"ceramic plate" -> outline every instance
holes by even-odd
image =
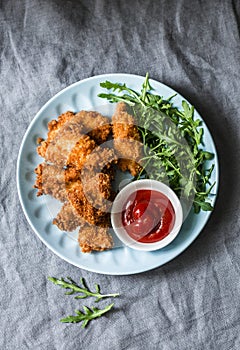
[[[101,99],[97,95],[104,90],[100,87],[100,83],[106,80],[123,83],[135,90],[140,91],[144,77],[128,74],[106,74],[89,78],[78,82],[64,89],[48,101],[37,114],[31,123],[25,135],[20,148],[17,167],[17,183],[19,196],[24,213],[33,230],[47,247],[64,260],[80,268],[94,272],[113,275],[124,275],[144,272],[160,266],[173,259],[187,248],[197,237],[207,222],[211,212],[202,212],[198,214],[190,213],[185,221],[177,238],[168,246],[160,250],[152,252],[137,251],[125,246],[120,246],[108,251],[85,254],[81,252],[77,242],[75,233],[71,234],[60,231],[52,222],[53,216],[60,207],[55,200],[47,196],[36,197],[36,190],[32,188],[35,180],[34,168],[43,161],[36,152],[36,141],[38,137],[46,137],[48,122],[67,110],[77,111],[85,109],[99,110],[99,105],[103,114],[111,116],[114,106]],[[206,149],[215,155],[214,159],[215,167],[211,177],[212,182],[216,181],[215,192],[216,193],[219,181],[217,153],[210,132],[203,121],[204,135],[204,144]],[[176,92],[169,87],[159,82],[151,80],[151,84],[158,94],[168,98]],[[184,98],[178,94],[173,100],[176,107],[181,107],[181,103]],[[211,200],[213,205],[217,196],[212,196]],[[199,115],[195,110],[195,118],[202,119]]]

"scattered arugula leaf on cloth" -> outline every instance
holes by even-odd
[[[81,310],[75,310],[76,315],[71,315],[61,319],[60,322],[65,323],[78,323],[83,321],[82,326],[82,328],[85,328],[87,326],[88,322],[96,318],[100,317],[106,313],[111,310],[114,305],[114,303],[113,303],[103,308],[105,309],[99,309],[95,307],[90,308],[85,306],[83,306],[85,313],[80,311]]]
[[[70,295],[80,293],[80,295],[75,296],[75,299],[83,299],[89,297],[94,297],[96,298],[95,302],[99,302],[103,298],[115,297],[119,296],[119,293],[105,294],[101,294],[100,290],[100,286],[96,283],[95,286],[96,292],[92,292],[87,286],[84,278],[80,278],[80,283],[81,281],[82,286],[77,284],[71,277],[67,277],[67,281],[63,278],[48,277],[48,280],[64,289],[70,290],[65,293],[65,295]],[[79,310],[75,310],[76,315],[71,315],[64,318],[60,319],[60,322],[67,323],[78,323],[83,321],[82,328],[85,328],[90,321],[96,318],[100,317],[106,313],[111,310],[115,303],[111,303],[113,304],[107,305],[104,309],[100,309],[95,307],[90,308],[86,306],[83,306],[83,312]]]
[[[186,101],[182,101],[182,110],[174,106],[172,99],[175,95],[166,99],[154,93],[147,74],[140,93],[135,91],[124,84],[107,81],[100,83],[100,86],[113,92],[105,93],[100,93],[98,96],[107,100],[112,103],[125,102],[131,109],[134,114],[138,128],[142,137],[144,148],[144,156],[141,161],[143,165],[143,172],[140,174],[141,178],[151,178],[168,183],[178,196],[187,200],[191,199],[196,214],[201,210],[206,211],[214,210],[211,204],[208,200],[215,182],[211,184],[210,178],[215,165],[213,164],[207,169],[207,161],[213,158],[213,154],[203,149],[203,130],[201,119],[194,119],[194,107],[189,105]]]
[[[54,277],[48,277],[48,280],[55,284],[55,285],[59,285],[62,288],[69,289],[71,289],[64,294],[66,295],[70,295],[78,293],[82,293],[79,295],[75,296],[75,299],[81,299],[89,297],[96,297],[95,303],[104,298],[112,297],[116,297],[120,295],[118,293],[110,294],[101,294],[100,290],[100,286],[96,283],[95,286],[96,292],[91,291],[87,286],[85,281],[84,278],[80,278],[80,282],[82,286],[78,285],[71,277],[67,277],[68,281],[63,278],[59,279],[58,279]]]

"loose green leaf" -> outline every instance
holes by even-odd
[[[75,296],[75,299],[83,299],[89,297],[94,297],[96,298],[95,302],[97,302],[102,299],[105,298],[111,297],[115,297],[119,296],[119,293],[107,294],[101,294],[100,290],[100,286],[96,283],[95,286],[96,292],[92,291],[88,288],[84,279],[80,277],[80,281],[81,285],[79,285],[69,277],[67,277],[68,281],[63,278],[59,279],[58,279],[54,277],[48,277],[48,280],[57,285],[68,290],[68,289],[71,290],[65,293],[66,295],[70,295],[80,293],[80,295]]]
[[[95,307],[90,308],[85,306],[83,306],[83,308],[84,312],[83,312],[79,310],[75,310],[76,315],[71,315],[61,319],[60,322],[67,323],[76,323],[83,322],[82,324],[82,328],[85,328],[90,321],[94,319],[102,316],[106,313],[111,310],[114,305],[114,303],[113,303],[103,308],[105,309],[99,309]]]

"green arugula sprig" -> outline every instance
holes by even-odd
[[[70,290],[65,293],[65,295],[70,295],[80,293],[80,295],[75,296],[75,299],[83,299],[89,297],[94,297],[96,298],[95,302],[97,302],[104,298],[115,297],[119,296],[119,293],[105,294],[101,294],[100,290],[100,286],[96,283],[95,286],[96,292],[92,292],[87,286],[85,280],[81,277],[80,280],[82,286],[77,285],[77,284],[71,277],[67,277],[68,281],[63,278],[48,277],[48,280],[64,289]],[[71,315],[64,318],[60,319],[60,322],[67,323],[77,323],[82,322],[82,328],[85,328],[90,321],[96,318],[100,317],[106,313],[111,310],[115,303],[111,303],[113,304],[107,305],[104,309],[100,309],[96,307],[91,308],[84,305],[83,308],[83,312],[79,310],[75,310],[76,315]]]
[[[100,86],[113,91],[110,93],[101,93],[97,96],[106,99],[111,103],[124,102],[129,105],[136,118],[138,124],[138,128],[141,134],[144,146],[144,155],[142,162],[144,168],[140,177],[148,177],[163,181],[167,179],[171,188],[180,196],[186,199],[193,198],[193,203],[195,214],[201,210],[208,211],[214,209],[208,199],[212,189],[216,183],[211,184],[210,178],[214,167],[214,164],[208,170],[205,163],[213,158],[213,154],[207,151],[203,150],[203,131],[201,120],[194,118],[194,107],[188,105],[187,101],[182,101],[182,110],[174,106],[172,100],[175,95],[165,99],[161,96],[154,94],[147,74],[140,93],[128,88],[126,84],[114,83],[107,81],[100,83]]]
[[[119,296],[119,293],[109,294],[101,294],[100,290],[100,286],[96,283],[95,286],[96,291],[94,292],[90,290],[87,286],[85,281],[84,278],[80,278],[80,282],[82,286],[78,285],[71,277],[67,277],[68,281],[63,278],[59,279],[58,279],[54,277],[48,277],[48,280],[61,287],[62,288],[69,289],[71,289],[64,294],[66,295],[70,295],[78,293],[82,293],[79,295],[75,296],[75,299],[83,299],[89,297],[94,297],[96,298],[95,302],[99,302],[101,299],[111,297],[115,297]]]
[[[103,308],[105,309],[99,309],[95,307],[92,307],[92,309],[85,306],[83,306],[85,313],[80,311],[81,310],[75,310],[76,315],[75,316],[73,315],[68,316],[65,318],[60,319],[60,322],[65,323],[78,323],[83,321],[82,326],[82,328],[85,328],[90,321],[96,318],[100,317],[106,313],[111,310],[114,305],[113,303]]]

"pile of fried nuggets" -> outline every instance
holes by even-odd
[[[57,120],[53,120],[48,123],[48,132],[47,139],[38,139],[37,153],[45,160],[34,170],[37,176],[34,187],[38,189],[37,196],[44,194],[52,196],[63,203],[61,210],[52,222],[62,231],[73,231],[79,227],[78,241],[82,252],[100,251],[110,249],[113,245],[113,240],[109,231],[110,225],[110,211],[112,202],[116,194],[112,188],[116,166],[123,171],[128,171],[135,177],[141,170],[141,161],[143,150],[138,130],[133,116],[127,112],[127,106],[123,103],[118,103],[111,121],[107,118],[94,111],[67,112],[59,116]]]

